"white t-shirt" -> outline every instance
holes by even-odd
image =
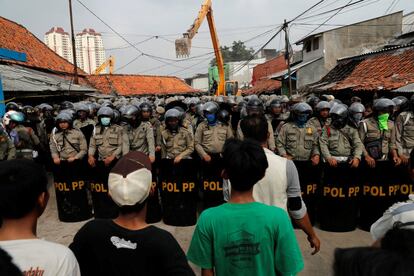
[[[80,276],[80,272],[78,263],[74,255],[70,249],[62,245],[38,239],[26,239],[22,240],[0,241],[0,247],[3,249],[12,257],[13,261],[25,275],[59,276]]]

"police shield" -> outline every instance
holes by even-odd
[[[358,197],[360,193],[360,188],[359,169],[350,169],[348,162],[338,162],[337,167],[332,167],[327,164],[324,167],[324,174],[323,183],[320,192],[320,202],[318,210],[318,218],[320,225],[320,229],[327,231],[338,232],[354,231],[357,225],[358,207]]]
[[[157,162],[153,164],[152,169],[152,184],[151,191],[148,197],[147,202],[147,207],[146,222],[149,223],[155,223],[161,221],[162,217],[162,211],[160,202],[160,198],[158,182],[158,176],[157,178],[158,173]]]
[[[89,203],[87,193],[87,183],[84,177],[81,161],[75,161],[71,163],[65,161],[61,161],[60,165],[53,165],[54,184],[56,195],[58,214],[59,220],[65,222],[76,222],[86,220],[92,217],[92,209]]]
[[[313,166],[311,161],[293,161],[298,171],[300,184],[302,193],[302,197],[305,203],[307,208],[308,214],[313,225],[316,219],[318,195],[318,191],[320,183],[321,175],[321,170],[320,166]]]
[[[89,179],[90,179],[89,187],[92,197],[93,206],[94,214],[95,218],[115,218],[118,213],[118,209],[117,205],[113,202],[108,193],[108,177],[111,170],[116,163],[115,159],[109,166],[105,166],[104,162],[100,161],[96,162],[96,168],[89,168],[90,175]]]
[[[205,209],[223,204],[224,203],[223,190],[223,179],[221,175],[223,167],[222,160],[219,154],[212,154],[211,157],[212,158],[210,162],[206,162],[202,161],[201,165],[202,175],[202,180],[201,187],[203,195],[203,208]]]
[[[197,175],[196,167],[194,161],[190,159],[184,159],[178,164],[173,164],[173,159],[162,159],[160,162],[160,169],[159,180],[163,211],[163,220],[165,224],[176,226],[186,226],[195,225],[197,218],[197,189],[196,185]]]
[[[388,209],[393,204],[398,201],[399,180],[398,179],[398,169],[389,161],[378,161],[377,159],[375,168],[369,168],[366,164],[364,168],[363,183],[361,188],[360,215],[360,219],[359,224],[361,228],[366,231],[369,231],[372,224],[383,215],[384,211]]]

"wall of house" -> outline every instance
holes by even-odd
[[[193,79],[191,85],[194,89],[198,89],[204,91],[208,91],[209,87],[209,82],[208,77],[204,77],[206,78],[197,78]]]
[[[297,87],[300,88],[308,84],[310,84],[318,81],[330,71],[326,69],[324,65],[324,59],[320,59],[303,67],[298,70],[296,74],[297,78]]]
[[[324,56],[324,37],[325,36],[322,35],[315,37],[310,37],[309,39],[305,40],[303,44],[303,48],[302,52],[303,56],[302,62],[306,62]],[[307,50],[306,47],[309,42],[310,44],[310,51]],[[316,44],[318,45],[317,49],[315,48]]]
[[[324,33],[323,35],[324,45],[324,49],[325,69],[330,70],[336,66],[337,59],[344,57],[357,55],[377,49],[386,44],[388,41],[401,34],[402,28],[402,12],[398,12],[389,15],[361,22],[353,25],[335,29]]]
[[[403,18],[403,22],[402,31],[403,34],[411,32],[414,32],[414,12],[410,12],[412,13],[405,14]]]

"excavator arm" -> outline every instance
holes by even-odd
[[[114,57],[110,56],[107,60],[98,67],[93,73],[95,75],[99,75],[108,65],[109,67],[109,74],[112,74],[113,72],[114,64],[115,62]]]
[[[177,57],[188,57],[190,54],[191,46],[191,42],[194,37],[197,33],[201,25],[205,18],[207,18],[208,24],[216,59],[219,74],[218,87],[216,94],[219,95],[225,95],[225,82],[224,63],[221,51],[218,37],[217,32],[215,26],[212,8],[212,0],[205,0],[200,10],[196,19],[187,32],[183,34],[183,38],[177,39],[175,43],[176,47],[176,53]]]

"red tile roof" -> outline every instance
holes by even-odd
[[[388,91],[393,90],[414,82],[414,45],[403,46],[354,57],[349,58],[338,61],[338,65],[333,69],[319,82],[309,85],[310,89],[315,91],[328,90],[336,91],[348,89],[354,91],[374,91],[383,90]]]
[[[254,67],[253,70],[252,84],[255,85],[256,82],[273,74],[284,70],[288,68],[287,67],[283,54],[280,55],[262,64],[260,64]]]
[[[69,62],[55,53],[50,49],[40,40],[24,27],[14,22],[0,16],[0,48],[4,48],[15,51],[26,53],[28,62],[4,61],[10,63],[16,63],[21,65],[71,74],[73,73],[73,65]],[[81,74],[86,74],[80,69],[77,71]]]
[[[114,91],[121,95],[148,95],[159,94],[163,95],[168,94],[178,94],[197,93],[201,91],[195,89],[188,85],[182,80],[176,77],[158,76],[134,75],[129,75],[118,74],[114,75],[89,75],[86,77],[92,86],[106,94],[108,94]]]
[[[253,94],[270,93],[275,92],[275,91],[280,89],[281,87],[281,82],[277,80],[273,80],[271,79],[269,80],[260,80],[256,82],[255,86],[245,91],[243,94]]]
[[[52,27],[49,31],[44,34],[47,35],[53,33],[57,33],[65,35],[69,35],[69,33],[65,32],[63,28],[61,27]]]

